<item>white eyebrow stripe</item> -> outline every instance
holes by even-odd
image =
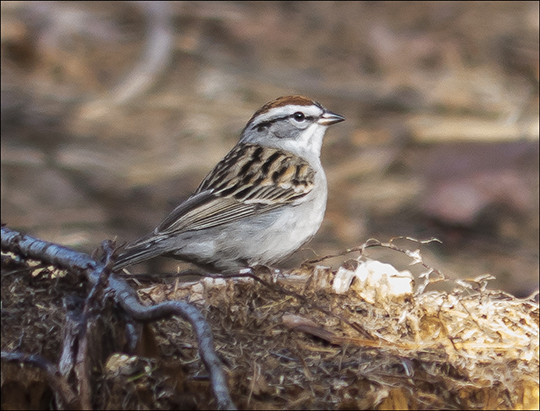
[[[268,112],[258,115],[255,122],[252,124],[258,124],[266,122],[273,120],[277,118],[284,117],[291,115],[299,111],[303,113],[308,116],[319,117],[324,111],[318,107],[313,105],[309,106],[295,105],[288,105],[270,109]]]

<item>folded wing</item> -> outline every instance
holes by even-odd
[[[235,147],[208,175],[199,186],[194,195],[171,212],[152,234],[129,245],[126,249],[143,246],[149,243],[156,243],[162,239],[192,230],[200,230],[225,224],[261,213],[267,212],[287,205],[306,195],[313,189],[315,172],[305,160],[283,150],[255,145],[243,144]]]

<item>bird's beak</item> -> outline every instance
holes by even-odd
[[[328,111],[325,111],[321,116],[318,121],[319,124],[327,126],[338,123],[345,120],[346,119],[342,116]]]

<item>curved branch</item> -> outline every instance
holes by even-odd
[[[174,301],[165,302],[148,308],[140,303],[135,291],[124,280],[113,274],[109,278],[109,289],[115,293],[115,300],[125,311],[135,319],[141,321],[151,321],[177,315],[190,322],[197,336],[200,356],[209,374],[213,391],[220,409],[235,409],[228,390],[225,375],[221,366],[221,362],[215,352],[212,334],[210,327],[200,312],[194,307],[184,302]],[[96,284],[102,271],[106,269],[106,265],[96,261],[86,254],[78,252],[66,247],[44,241],[1,226],[1,249],[5,252],[11,252],[28,259],[33,259],[59,268],[80,271],[85,275],[92,284]]]

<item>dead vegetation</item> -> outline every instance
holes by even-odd
[[[185,283],[181,276],[171,282],[142,284],[128,280],[137,290],[138,298],[151,309],[183,300],[201,312],[211,328],[220,361],[213,366],[223,367],[233,402],[241,409],[373,409],[538,409],[538,304],[533,296],[521,300],[503,292],[489,289],[487,276],[466,280],[453,281],[424,263],[419,249],[402,249],[393,242],[383,244],[374,240],[350,252],[357,254],[336,271],[321,265],[307,265],[287,273],[261,267],[251,274],[233,278],[206,277]],[[99,299],[86,297],[87,282],[75,271],[34,265],[21,258],[27,250],[20,245],[2,259],[3,350],[20,353],[18,358],[3,352],[2,408],[47,408],[54,397],[60,406],[117,409],[213,408],[227,403],[215,401],[215,388],[207,363],[199,358],[204,351],[191,323],[167,313],[139,322],[125,310],[113,276]],[[76,402],[62,402],[57,384],[48,385],[46,375],[20,369],[24,353],[35,353],[52,368],[56,363]],[[423,273],[417,279],[409,272],[369,259],[369,248],[376,246],[407,254],[412,265],[421,265]],[[87,377],[66,367],[66,347],[80,350],[84,340],[87,353],[77,358],[90,363]],[[93,320],[87,323],[73,315],[85,300],[83,313],[93,312]],[[450,292],[430,290],[439,281],[453,284]],[[86,341],[77,332],[81,324],[88,324]],[[3,233],[2,251],[8,251]],[[83,399],[86,378],[87,402]]]
[[[314,2],[307,5],[291,2],[161,2],[152,5],[138,2],[3,2],[1,43],[2,221],[12,227],[88,253],[106,237],[128,242],[146,233],[194,190],[207,173],[234,145],[244,124],[260,105],[281,95],[304,94],[346,117],[346,123],[327,133],[321,158],[329,181],[329,203],[323,226],[308,247],[323,256],[365,242],[367,238],[390,238],[400,235],[440,239],[445,245],[432,254],[437,266],[449,273],[474,277],[487,271],[497,277],[496,286],[523,297],[538,289],[538,2],[415,2]],[[315,256],[308,250],[289,261],[288,268]],[[173,272],[177,263],[157,262],[159,271]]]

